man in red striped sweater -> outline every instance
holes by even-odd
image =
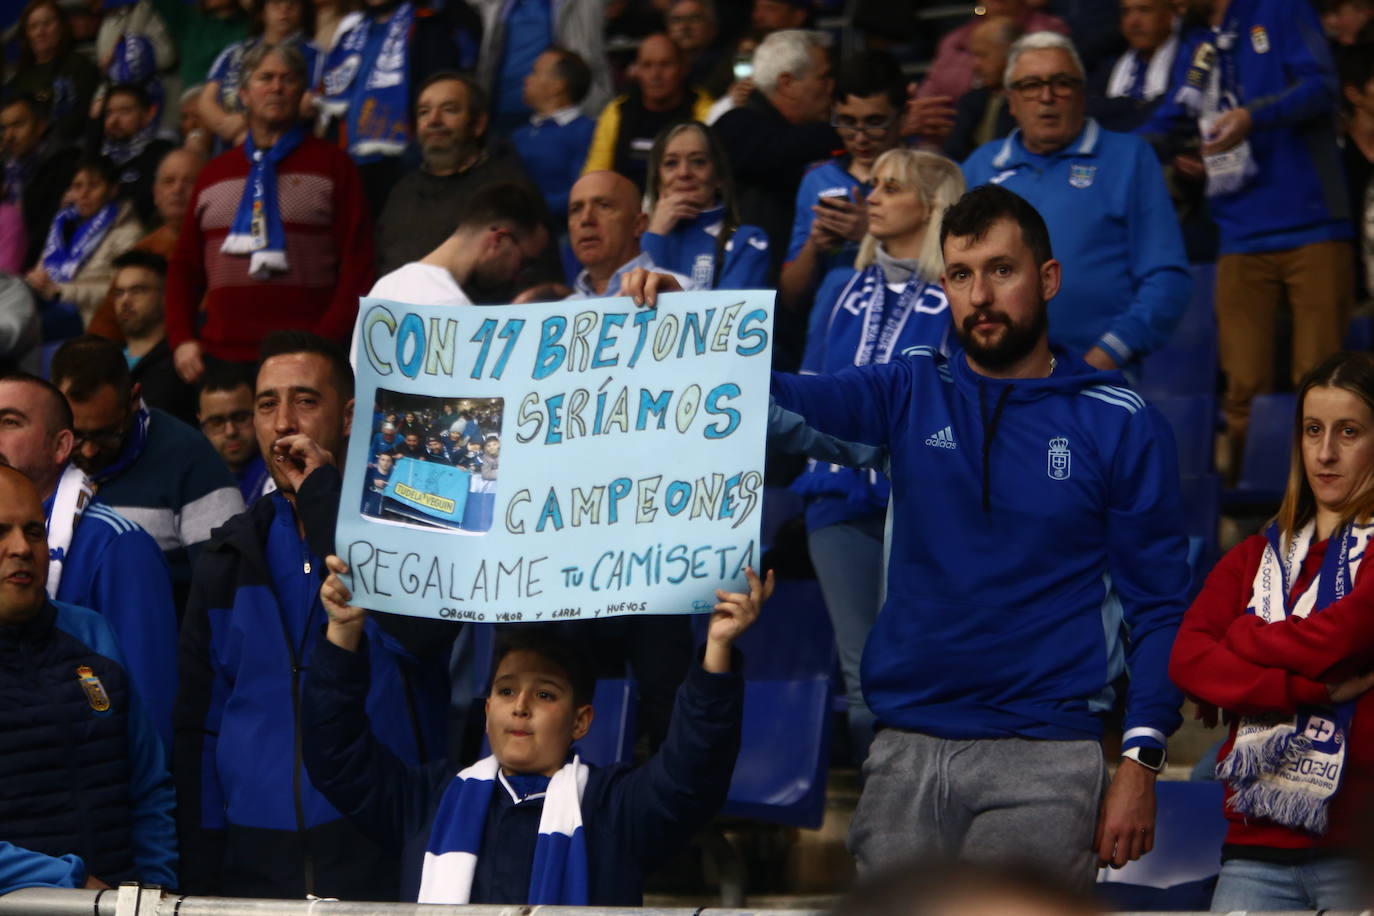
[[[312,137],[299,115],[306,82],[304,61],[294,47],[257,47],[245,57],[240,91],[250,131],[246,142],[211,161],[200,175],[169,269],[166,287],[166,327],[178,374],[192,384],[203,374],[205,358],[252,363],[260,342],[271,331],[284,328],[306,329],[333,340],[347,340],[356,316],[357,302],[373,282],[373,246],[370,220],[358,172],[348,156],[336,146]],[[204,323],[197,321],[203,300]]]

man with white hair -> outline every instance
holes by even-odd
[[[1011,110],[1019,126],[1007,138],[984,144],[962,164],[968,185],[999,184],[1025,198],[1045,217],[1057,257],[1065,266],[1063,286],[1049,304],[1051,338],[1099,369],[1136,370],[1142,357],[1166,343],[1188,302],[1191,286],[1181,232],[1155,155],[1141,138],[1105,130],[1085,113],[1084,70],[1072,43],[1057,33],[1037,32],[1025,36],[1012,45],[1004,81]]]
[[[739,195],[739,213],[742,223],[760,226],[768,234],[774,259],[773,277],[788,246],[796,193],[806,168],[843,145],[829,122],[834,80],[828,52],[829,38],[823,32],[789,29],[770,34],[756,49],[753,59],[755,89],[744,105],[728,112],[713,125],[728,154]]]

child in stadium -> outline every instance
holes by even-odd
[[[303,702],[304,760],[313,784],[388,854],[402,854],[402,895],[422,903],[473,903],[641,906],[643,875],[679,851],[724,804],[739,746],[743,689],[734,642],[754,621],[774,587],[772,572],[763,581],[749,568],[749,593],[718,592],[703,653],[679,691],[667,739],[657,754],[642,766],[589,766],[571,748],[591,727],[594,680],[575,649],[544,627],[514,628],[498,650],[485,714],[492,755],[455,774],[445,761],[414,768],[402,764],[372,736],[366,709],[368,677],[363,625],[367,612],[347,604],[352,595],[339,577],[348,567],[331,555],[321,597],[330,620],[308,671]]]

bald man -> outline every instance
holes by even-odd
[[[583,268],[574,282],[575,291],[569,299],[580,299],[619,295],[622,275],[635,267],[664,273],[640,247],[640,238],[647,227],[648,217],[641,209],[639,189],[623,175],[608,171],[597,171],[585,175],[575,183],[570,194],[568,218],[568,230],[573,254]],[[686,290],[695,288],[689,279],[677,274],[672,274]]]
[[[615,99],[606,106],[599,117],[583,171],[584,175],[603,170],[613,170],[631,179],[641,191],[644,187],[649,155],[654,139],[663,128],[684,120],[705,121],[713,101],[702,89],[687,87],[688,64],[681,51],[665,34],[653,34],[640,43],[632,73],[634,81],[629,92]]]
[[[0,720],[0,742],[24,752],[6,755],[0,775],[0,894],[26,886],[106,888],[128,880],[173,887],[176,883],[175,830],[172,815],[174,797],[160,742],[133,689],[108,621],[93,610],[49,599],[45,590],[49,561],[44,509],[37,488],[22,472],[0,465],[0,649],[7,661],[0,669],[0,689],[7,699]]]

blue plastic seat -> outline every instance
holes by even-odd
[[[1223,787],[1217,782],[1161,781],[1156,784],[1157,810],[1154,848],[1150,853],[1120,869],[1104,869],[1099,872],[1097,891],[1109,909],[1124,911],[1207,911],[1220,866],[1221,851],[1227,828],[1222,809]]]
[[[781,579],[757,623],[736,643],[745,660],[745,702],[742,744],[723,815],[801,827],[817,828],[823,820],[829,753],[833,687],[831,677],[835,664],[834,636],[817,581]],[[704,637],[707,616],[694,620],[699,637]]]
[[[1190,269],[1193,277],[1192,296],[1179,323],[1165,346],[1144,358],[1140,383],[1134,387],[1148,400],[1185,396],[1199,396],[1215,394],[1218,368],[1217,333],[1214,308],[1215,266],[1210,264],[1193,264]]]
[[[1356,316],[1352,319],[1346,333],[1343,344],[1344,350],[1359,351],[1368,351],[1374,349],[1374,315],[1365,314]]]
[[[1155,399],[1150,403],[1160,411],[1171,426],[1179,460],[1179,473],[1184,476],[1206,475],[1212,473],[1216,425],[1216,402],[1214,397],[1209,394]]]
[[[1258,395],[1252,402],[1250,420],[1242,458],[1241,470],[1236,489],[1225,494],[1225,502],[1230,503],[1280,502],[1288,479],[1296,403],[1296,396],[1290,393]]]

